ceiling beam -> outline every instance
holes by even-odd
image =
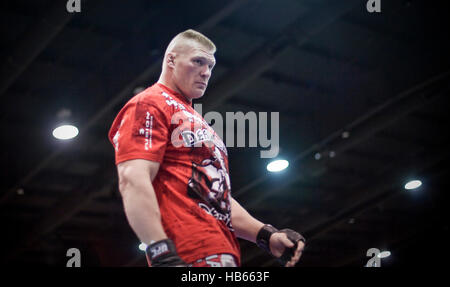
[[[55,205],[56,207],[47,211],[43,218],[32,227],[29,233],[22,238],[18,240],[18,244],[3,258],[6,262],[20,255],[20,254],[28,249],[32,248],[33,244],[43,236],[48,234],[71,218],[88,205],[97,197],[101,196],[110,192],[113,187],[113,183],[109,182],[95,192],[89,192],[89,190],[94,188],[88,188],[83,191],[78,191],[73,195],[65,198]]]
[[[75,215],[86,206],[88,206],[94,198],[102,196],[106,193],[109,193],[111,189],[117,182],[110,180],[106,180],[106,184],[95,192],[83,192],[77,194],[64,200],[54,209],[49,211],[47,215],[39,222],[34,227],[30,233],[18,242],[22,242],[5,257],[8,259],[16,256],[27,249],[42,236],[52,231]],[[82,130],[85,132],[113,109],[117,104],[121,102],[132,93],[135,87],[142,83],[147,81],[150,76],[155,75],[160,68],[161,62],[156,62],[145,70],[141,75],[126,87],[100,111],[88,121]],[[12,188],[2,195],[0,199],[0,205],[6,203],[9,198],[14,195],[17,189],[26,184],[38,174],[44,170],[52,162],[66,149],[71,145],[64,145],[49,155],[24,177]],[[209,30],[222,20],[248,1],[235,0],[219,11],[195,29],[202,31]],[[81,132],[79,137],[82,138]]]
[[[378,177],[379,178],[373,181],[382,183],[369,188],[366,186],[361,186],[360,189],[364,191],[362,197],[357,194],[347,201],[352,203],[351,205],[341,209],[337,214],[320,223],[317,223],[309,228],[302,231],[308,241],[312,241],[323,236],[329,232],[348,222],[349,217],[350,218],[358,217],[369,210],[398,196],[400,192],[404,192],[404,189],[398,187],[398,179],[403,175],[402,164],[398,164],[396,173],[388,172]],[[447,148],[443,148],[424,158],[420,170],[427,170],[450,156],[450,152]],[[438,176],[429,176],[428,180],[435,178]]]
[[[358,145],[362,142],[373,136],[378,132],[392,125],[398,120],[434,101],[447,93],[449,89],[450,72],[446,72],[438,75],[411,88],[388,100],[384,103],[376,107],[343,128],[334,132],[323,140],[291,158],[290,163],[307,168],[296,171],[296,175],[289,178],[275,188],[269,189],[263,194],[259,194],[257,199],[251,201],[247,208],[256,206],[269,196],[304,178],[306,176],[318,176],[323,174],[326,170],[325,165],[327,161],[333,159],[325,159],[318,161],[313,158],[313,154],[319,151],[326,150],[334,150],[337,156]],[[242,188],[234,192],[235,197],[252,188],[271,179],[270,175],[266,174],[250,182]],[[344,140],[341,135],[344,131],[350,131],[351,137]]]
[[[0,95],[2,95],[29,66],[36,58],[60,32],[73,17],[73,13],[68,13],[66,10],[66,1],[55,1],[52,6],[47,9],[46,8],[47,14],[38,18],[38,22],[31,26],[32,27],[21,39],[17,46],[13,49],[13,53],[7,58],[0,71]]]
[[[330,3],[317,10],[317,13],[309,13],[305,18],[301,17],[285,28],[282,32],[267,40],[263,46],[258,48],[258,52],[249,57],[245,62],[229,70],[222,80],[209,89],[208,95],[202,102],[204,112],[212,111],[223,104],[227,100],[250,84],[255,79],[271,68],[291,47],[298,47],[308,42],[311,37],[322,31],[353,8],[356,1],[351,1]],[[299,31],[299,27],[304,27],[306,23],[310,24],[308,31]]]
[[[367,113],[342,129],[332,134],[323,141],[314,145],[307,150],[297,155],[292,161],[295,162],[301,160],[305,161],[300,165],[305,168],[296,171],[296,175],[288,178],[283,183],[271,188],[266,188],[264,193],[259,193],[257,198],[249,201],[249,204],[244,204],[245,208],[250,209],[254,206],[260,205],[268,196],[281,191],[285,188],[307,176],[311,176],[315,177],[324,174],[327,169],[324,162],[320,163],[312,158],[312,153],[325,147],[335,151],[337,155],[341,154],[364,141],[372,136],[376,133],[393,124],[399,119],[431,103],[442,96],[447,94],[449,90],[449,82],[450,72],[446,72],[421,83],[403,92]],[[313,225],[307,230],[302,231],[311,239],[325,233],[344,221],[358,213],[363,211],[369,206],[378,204],[392,194],[391,190],[393,182],[386,181],[386,177],[381,177],[380,185],[376,185],[371,192],[365,192],[366,198],[355,198],[353,202],[357,203],[343,210],[334,216],[321,223],[317,223]],[[434,156],[427,159],[425,163],[422,167],[433,165],[438,161],[442,160],[443,155],[448,154],[448,150],[444,149],[432,155]],[[347,139],[342,139],[341,135],[343,131],[351,131],[351,137]],[[265,182],[268,176],[263,176],[256,180],[258,184]],[[254,185],[255,180],[237,192],[242,192],[249,186]],[[366,186],[362,185],[360,188],[367,190]]]
[[[151,65],[134,80],[121,90],[114,98],[110,99],[106,105],[88,120],[84,126],[80,127],[80,131],[79,138],[83,138],[83,134],[87,132],[92,127],[102,120],[101,119],[109,114],[117,105],[121,103],[132,94],[135,88],[142,85],[142,83],[147,83],[149,79],[154,78],[161,68],[161,64],[162,58],[160,61],[156,61]],[[10,197],[15,194],[16,190],[25,185],[44,169],[68,148],[73,145],[63,145],[56,149],[50,154],[45,157],[31,170],[26,174],[11,188],[2,194],[0,198],[0,206],[7,202]],[[242,0],[236,0],[231,2],[222,9],[214,14],[204,22],[194,29],[204,32],[209,30],[221,21],[250,0],[240,1]],[[67,13],[62,13],[57,9],[58,15]],[[37,36],[42,37],[38,33]]]

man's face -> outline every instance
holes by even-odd
[[[202,97],[207,87],[215,62],[214,54],[202,45],[196,42],[190,41],[189,44],[180,49],[175,55],[173,63],[173,77],[174,83],[178,90],[189,100],[196,99]]]

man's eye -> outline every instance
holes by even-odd
[[[202,61],[200,60],[194,60],[195,63],[202,64]]]

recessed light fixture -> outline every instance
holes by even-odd
[[[71,139],[77,136],[79,131],[78,132],[78,128],[72,125],[63,125],[58,127],[53,130],[53,136],[58,139],[62,140],[66,140]]]
[[[141,243],[139,246],[139,249],[142,251],[146,251],[147,245],[145,243]]]
[[[285,169],[289,166],[289,162],[286,160],[277,160],[270,162],[267,166],[267,170],[271,172],[277,172],[281,171]]]
[[[419,180],[413,180],[409,181],[409,182],[405,184],[404,188],[407,190],[411,190],[416,189],[422,185],[422,182]]]
[[[391,254],[391,252],[389,251],[384,251],[380,252],[377,256],[379,258],[385,258],[390,256]]]
[[[133,90],[133,94],[136,95],[140,93],[145,90],[145,88],[140,86],[138,87],[137,87]]]

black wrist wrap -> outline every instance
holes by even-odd
[[[151,262],[151,267],[169,267],[182,266],[186,266],[186,264],[178,255],[174,244],[171,239],[165,239],[153,243],[148,246],[146,250],[147,255]]]
[[[272,254],[270,250],[270,238],[273,233],[278,232],[278,229],[269,224],[265,224],[260,230],[257,235],[256,242],[257,246],[263,249],[270,254]]]

